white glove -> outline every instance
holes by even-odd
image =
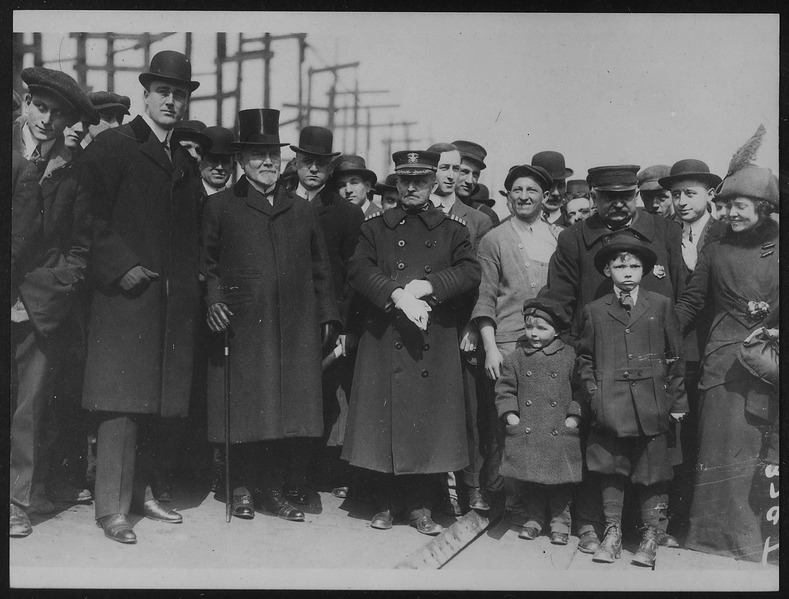
[[[422,330],[426,330],[428,322],[428,314],[432,308],[424,301],[416,298],[409,293],[403,292],[394,306],[399,309],[413,322]]]

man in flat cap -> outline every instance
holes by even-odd
[[[334,348],[336,338],[330,332],[339,319],[332,289],[331,265],[317,218],[308,202],[278,185],[282,145],[279,136],[279,111],[271,109],[247,109],[238,113],[239,135],[237,158],[245,174],[233,187],[208,197],[202,225],[201,268],[206,280],[209,329],[218,334],[229,329],[230,402],[231,482],[233,515],[243,519],[253,519],[255,509],[264,510],[288,521],[304,521],[304,514],[288,502],[283,493],[283,486],[303,486],[310,457],[308,438],[319,438],[323,432],[323,413],[321,387],[321,356]],[[224,442],[224,373],[221,337],[217,334],[208,365],[208,440],[215,443]]]
[[[472,200],[471,197],[479,180],[480,174],[486,167],[484,160],[487,155],[485,148],[476,143],[463,140],[457,140],[451,143],[459,150],[461,157],[461,165],[456,184],[456,195],[465,204],[486,214],[491,220],[493,227],[497,226],[500,220],[497,214],[491,207],[484,203]]]
[[[90,173],[90,193],[95,217],[92,252],[93,291],[82,406],[94,412],[98,421],[96,492],[96,519],[107,537],[123,544],[137,541],[127,517],[131,510],[162,522],[181,523],[181,515],[158,504],[149,485],[160,439],[168,432],[167,419],[187,416],[189,402],[196,326],[199,315],[197,185],[186,150],[171,142],[172,130],[185,114],[191,93],[200,85],[191,79],[191,64],[186,56],[176,51],[162,51],[152,57],[149,70],[139,75],[146,111],[129,123],[100,133],[84,152],[80,161]]]
[[[656,254],[656,262],[649,277],[644,277],[643,288],[676,300],[684,287],[684,268],[681,251],[681,233],[677,225],[664,218],[636,209],[637,173],[640,167],[636,165],[615,165],[590,168],[587,177],[597,212],[578,225],[564,230],[558,237],[558,244],[549,266],[547,287],[562,304],[573,321],[567,339],[576,347],[582,330],[582,316],[584,306],[612,290],[612,283],[594,267],[593,257],[600,248],[623,237],[638,239]],[[579,550],[593,554],[599,546],[601,527],[600,491],[596,480],[585,474],[586,478],[577,490],[574,503],[576,515],[575,519],[579,540]],[[583,440],[588,431],[582,430]]]
[[[458,331],[455,302],[479,284],[479,269],[465,223],[458,216],[446,215],[429,201],[440,155],[432,152],[410,150],[393,153],[401,204],[368,219],[362,226],[359,243],[349,266],[349,284],[364,300],[362,327],[342,457],[354,465],[380,474],[379,512],[371,519],[372,528],[391,529],[394,518],[403,512],[408,522],[423,534],[436,535],[443,529],[431,519],[431,474],[462,470],[468,462]]]
[[[100,121],[98,124],[93,124],[88,127],[88,131],[81,143],[84,149],[98,134],[107,129],[117,127],[123,124],[124,116],[130,114],[130,98],[113,92],[101,91],[88,93],[91,102],[99,113]]]
[[[565,167],[565,157],[558,151],[541,151],[532,156],[531,165],[543,167],[551,176],[553,184],[548,197],[543,204],[543,217],[548,223],[564,227],[568,225],[561,209],[565,201],[566,187],[566,179],[574,174],[574,170]]]
[[[47,497],[55,489],[45,489],[45,479],[63,405],[62,401],[52,402],[53,396],[61,394],[60,380],[69,352],[84,352],[84,321],[79,318],[84,309],[88,253],[90,249],[90,207],[79,183],[79,175],[63,137],[64,129],[78,121],[98,122],[98,115],[84,92],[72,78],[61,72],[41,67],[23,69],[21,77],[29,88],[24,100],[28,114],[19,117],[12,126],[11,274],[11,320],[10,337],[13,354],[12,366],[10,480],[10,537],[24,537],[32,532],[27,512],[52,512],[56,508]],[[78,488],[71,500],[91,499]]]
[[[660,178],[669,176],[670,168],[666,165],[654,165],[641,170],[637,175],[638,193],[644,205],[644,208],[647,212],[673,220],[677,220],[669,189],[662,187],[659,182]]]

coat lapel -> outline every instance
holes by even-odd
[[[608,306],[608,314],[624,325],[628,325],[630,321],[630,318],[625,309],[619,303],[618,299],[613,292],[606,297],[606,303]]]
[[[631,310],[630,316],[628,324],[631,325],[640,319],[649,309],[649,295],[645,290],[641,289],[639,291],[637,302]]]
[[[170,175],[174,168],[173,164],[156,136],[142,117],[138,115],[130,124],[132,130],[136,138],[140,144],[139,149],[145,156],[163,169]]]

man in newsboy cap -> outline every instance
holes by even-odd
[[[84,291],[90,240],[90,208],[84,194],[79,193],[78,178],[72,164],[73,154],[65,145],[63,134],[65,128],[77,122],[98,123],[98,115],[87,96],[74,79],[64,73],[41,67],[32,67],[22,70],[21,77],[28,87],[24,100],[27,110],[12,125],[12,159],[11,324],[10,335],[13,354],[12,373],[17,382],[12,391],[10,474],[10,537],[24,537],[32,532],[28,513],[55,511],[50,498],[55,490],[44,487],[52,441],[57,432],[53,427],[44,428],[44,421],[59,423],[61,404],[50,400],[54,392],[61,393],[61,366],[73,343],[84,331],[79,315],[84,309]],[[73,500],[90,500],[90,492],[75,489],[66,493]]]
[[[123,124],[124,116],[130,114],[130,97],[106,91],[88,92],[89,99],[98,112],[100,119],[99,123],[89,125],[87,133],[81,143],[83,148],[87,147],[89,144],[98,134],[107,129],[117,127]]]

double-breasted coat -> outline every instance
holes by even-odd
[[[248,442],[291,437],[320,436],[323,431],[323,412],[321,394],[321,324],[339,319],[333,291],[329,257],[314,211],[307,201],[280,187],[275,188],[273,204],[242,177],[233,187],[207,198],[202,228],[201,268],[206,278],[206,305],[223,301],[231,311],[230,368],[231,442]],[[216,338],[208,368],[208,439],[215,442],[224,441],[224,369],[219,344],[220,334]]]
[[[521,344],[503,360],[501,375],[495,384],[497,413],[500,418],[509,411],[518,413],[520,421],[517,425],[506,425],[504,448],[499,474],[523,481],[552,485],[581,482],[582,472],[582,454],[579,428],[570,428],[565,425],[566,417],[572,415],[582,417],[582,406],[573,398],[572,385],[575,362],[575,352],[558,338],[544,348],[536,349]]]
[[[81,155],[80,162],[90,175],[89,190],[94,216],[92,259],[93,286],[83,400],[83,407],[93,410],[127,413],[150,413],[168,417],[185,416],[188,411],[192,373],[196,322],[201,316],[198,277],[198,233],[196,192],[186,152],[175,143],[172,148],[172,162],[144,119],[139,116],[129,123],[100,133]],[[160,274],[148,284],[126,293],[117,283],[136,264]]]
[[[457,217],[447,216],[432,205],[426,210],[411,215],[399,206],[369,218],[362,226],[359,244],[349,264],[349,284],[363,298],[362,329],[356,363],[344,447],[342,457],[353,465],[376,471],[398,474],[419,474],[460,470],[468,464],[463,388],[457,332],[457,313],[451,303],[479,284],[480,272],[464,222]],[[432,306],[427,331],[422,331],[390,303],[391,293],[414,279],[427,279],[435,291],[427,300]]]

